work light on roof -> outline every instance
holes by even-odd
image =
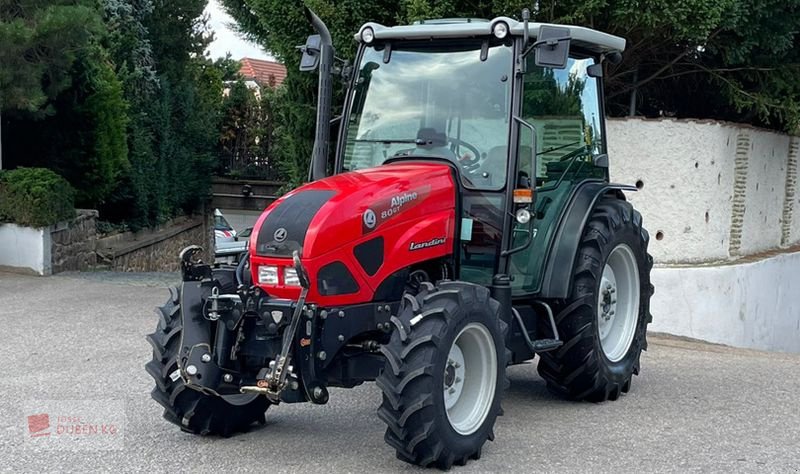
[[[371,43],[374,39],[374,31],[371,27],[367,27],[362,30],[361,35],[362,40],[367,44]]]
[[[509,29],[508,25],[504,22],[501,21],[494,24],[493,29],[493,35],[499,39],[505,38],[508,34]]]

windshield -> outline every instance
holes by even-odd
[[[390,53],[386,55],[385,46],[367,47],[363,54],[352,100],[342,170],[351,171],[380,165],[388,158],[399,156],[441,157],[452,161],[460,167],[465,185],[484,189],[501,189],[506,179],[508,150],[512,62],[511,44],[490,44],[485,51],[485,60],[481,61],[483,40],[470,40],[435,47],[429,42],[422,44],[393,44]]]

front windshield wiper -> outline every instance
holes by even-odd
[[[354,139],[355,142],[379,143],[386,144],[390,144],[397,143],[404,144],[427,145],[432,143],[432,141],[427,141],[422,139],[416,138],[418,139]]]

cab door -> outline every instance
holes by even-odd
[[[601,87],[601,79],[588,75],[587,68],[595,63],[595,58],[587,56],[570,57],[565,69],[544,68],[535,65],[533,55],[529,55],[522,86],[520,117],[535,129],[535,133],[525,127],[521,127],[517,153],[518,169],[525,175],[531,177],[534,190],[533,225],[513,223],[512,249],[525,243],[525,239],[531,238],[529,247],[510,255],[509,272],[513,277],[512,288],[516,295],[532,294],[538,292],[545,258],[561,216],[573,190],[580,182],[591,179],[606,180],[607,168],[595,166],[595,157],[606,152]],[[531,170],[530,146],[536,146],[535,170]]]

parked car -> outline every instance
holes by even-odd
[[[247,251],[250,237],[252,230],[252,226],[239,233],[235,236],[233,241],[221,242],[217,240],[215,251],[215,263],[223,263],[234,264],[239,262],[241,256]]]
[[[236,242],[236,232],[226,219],[219,209],[215,209],[214,214],[215,243],[217,246],[221,243],[232,242]]]

